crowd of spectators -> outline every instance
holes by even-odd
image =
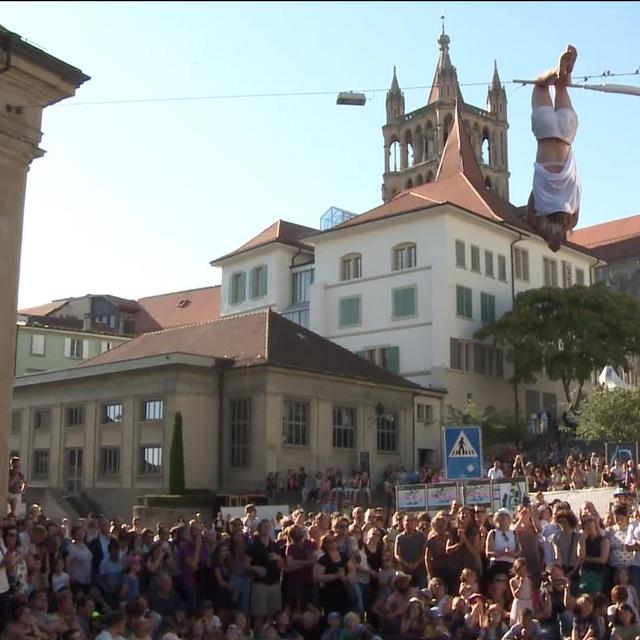
[[[159,523],[148,529],[136,517],[130,522],[97,514],[79,522],[49,519],[38,505],[30,505],[22,518],[14,508],[20,497],[16,477],[19,461],[12,461],[10,477],[18,494],[11,492],[8,513],[0,520],[0,637],[15,640],[208,640],[235,639],[347,640],[382,638],[517,640],[634,640],[640,636],[640,512],[634,500],[635,477],[617,461],[607,475],[596,455],[586,460],[577,454],[563,463],[564,469],[600,468],[617,490],[610,508],[602,514],[587,500],[576,510],[567,502],[545,500],[545,492],[536,491],[531,502],[519,506],[515,512],[451,504],[451,508],[435,513],[389,511],[380,507],[357,506],[330,513],[300,508],[271,521],[260,516],[260,507],[246,506],[244,518],[219,516],[209,523],[198,513],[189,522]],[[501,472],[525,476],[531,466],[518,454]],[[406,480],[389,468],[385,482]]]

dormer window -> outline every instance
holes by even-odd
[[[187,307],[190,303],[190,300],[188,299],[182,299],[177,303],[177,307],[179,308],[183,308]]]
[[[417,261],[416,244],[414,243],[404,243],[393,248],[393,270],[395,271],[412,268],[416,266]]]
[[[341,258],[341,280],[344,281],[361,278],[362,276],[362,259],[361,254],[351,254]]]

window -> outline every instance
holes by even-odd
[[[480,343],[451,338],[450,342],[451,356],[451,368],[462,371],[472,371],[477,374],[488,375],[494,376],[499,378],[503,378],[503,351],[499,349]]]
[[[450,368],[458,370],[467,371],[471,371],[471,343],[453,338],[450,338]]]
[[[267,294],[267,265],[262,265],[252,269],[250,273],[250,294],[252,299],[263,297]]]
[[[485,275],[492,277],[494,277],[494,265],[493,252],[491,251],[485,250],[484,254],[485,256]]]
[[[99,472],[101,477],[118,476],[120,472],[120,447],[102,447],[100,450],[100,463]]]
[[[309,269],[297,272],[292,274],[292,304],[296,304],[309,302],[310,298],[310,287],[314,280],[314,269]]]
[[[487,323],[495,321],[495,296],[490,294],[485,293],[481,293],[481,321]]]
[[[52,418],[52,413],[51,409],[36,409],[34,412],[34,416],[33,425],[35,430],[42,430],[51,428]]]
[[[584,270],[576,268],[576,285],[584,286],[585,282],[585,274]]]
[[[607,274],[606,273],[606,267],[595,267],[594,270],[594,278],[596,282],[605,282]]]
[[[122,423],[122,412],[123,408],[121,403],[107,403],[102,406],[102,424],[111,423]]]
[[[567,289],[573,285],[573,268],[571,263],[563,260],[561,263],[562,287]]]
[[[558,272],[557,268],[558,266],[557,261],[544,257],[543,260],[543,268],[544,286],[551,287],[558,287]]]
[[[76,406],[74,407],[67,407],[65,411],[65,426],[79,426],[85,424],[85,410],[84,406]]]
[[[503,374],[503,355],[502,350],[480,343],[473,343],[473,369],[475,374],[487,375],[502,378]]]
[[[471,270],[475,272],[480,272],[480,250],[478,246],[471,245],[470,249],[471,251]]]
[[[398,450],[397,431],[397,415],[383,415],[377,417],[377,450],[383,452],[395,452]]]
[[[229,304],[241,304],[246,298],[246,272],[238,272],[230,276],[230,281]]]
[[[339,302],[339,327],[346,327],[358,325],[361,323],[361,301],[360,296],[354,296],[356,297],[342,298]]]
[[[104,353],[112,349],[114,345],[112,341],[102,341],[101,344],[101,349],[100,353]]]
[[[65,338],[64,353],[65,357],[76,359],[81,359],[84,357],[88,356],[88,341],[74,338]]]
[[[428,404],[418,403],[416,409],[416,421],[424,423],[429,423],[433,422],[433,406]]]
[[[503,255],[498,255],[498,279],[502,281],[507,281],[506,268],[506,257]]]
[[[147,401],[143,401],[142,406],[142,421],[159,421],[163,420],[164,400],[149,400]]]
[[[390,372],[398,374],[400,370],[399,363],[399,347],[395,346],[386,347],[370,348],[356,352],[356,354],[374,363]]]
[[[343,257],[341,260],[341,280],[345,281],[362,277],[362,259],[360,254],[354,254],[352,255]]]
[[[416,245],[412,243],[410,244],[405,244],[394,248],[393,253],[393,270],[396,271],[416,267]]]
[[[473,315],[472,310],[472,289],[458,285],[456,287],[456,311],[457,315],[467,318],[472,319]]]
[[[392,311],[392,315],[393,319],[416,316],[417,312],[416,297],[417,290],[415,286],[400,288],[393,290]]]
[[[159,445],[145,445],[140,447],[139,454],[139,474],[145,476],[156,475],[160,475],[162,470],[162,447]]]
[[[11,429],[11,433],[16,434],[21,433],[22,423],[22,411],[12,411]]]
[[[31,334],[31,355],[45,356],[45,336],[41,334]]]
[[[289,445],[308,446],[309,442],[309,415],[310,411],[308,403],[302,402],[285,400],[283,406],[283,445]]]
[[[514,248],[513,250],[514,272],[515,279],[529,282],[529,258],[528,251],[524,249]]]
[[[355,449],[355,444],[356,414],[356,409],[344,407],[335,406],[333,410],[333,448],[340,448]]]
[[[282,313],[283,317],[287,318],[289,320],[306,328],[310,327],[309,326],[309,317],[310,315],[308,307],[307,309],[303,309],[285,312]]]
[[[43,479],[48,477],[49,473],[49,449],[36,449],[33,453],[33,466],[32,477],[34,478]]]
[[[455,242],[456,262],[456,266],[466,268],[466,255],[465,244],[463,241],[457,240]]]
[[[246,467],[249,463],[250,414],[250,399],[245,398],[230,401],[230,429],[231,467]]]

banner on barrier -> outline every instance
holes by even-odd
[[[458,500],[458,487],[456,483],[438,483],[427,486],[427,506],[430,511],[436,511],[446,508],[450,508],[453,502]]]
[[[517,477],[519,478],[503,479],[493,482],[492,481],[493,507],[494,514],[500,508],[508,509],[513,515],[522,503],[522,499],[528,495],[527,485],[527,481],[525,477]]]
[[[396,506],[397,510],[405,510],[403,511],[418,510],[422,511],[426,510],[427,493],[425,484],[421,484],[417,485],[398,485],[396,488]]]
[[[582,506],[587,501],[592,502],[601,517],[604,518],[608,511],[610,506],[614,501],[614,487],[606,487],[602,488],[593,488],[578,490],[563,490],[543,493],[545,501],[549,504],[554,500],[558,500],[569,503],[574,513],[579,514]]]
[[[486,481],[472,482],[465,483],[463,486],[463,501],[465,506],[481,506],[491,508],[492,506],[492,497],[491,482],[487,479]]]

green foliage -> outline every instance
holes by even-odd
[[[496,343],[507,347],[506,358],[514,367],[513,382],[535,382],[537,374],[544,369],[551,380],[562,382],[567,401],[572,409],[578,409],[584,384],[594,371],[598,372],[607,364],[617,367],[623,366],[630,355],[640,353],[640,303],[629,295],[613,292],[600,284],[588,287],[576,286],[564,289],[552,287],[527,290],[516,296],[513,308],[495,322],[487,325],[475,334],[478,339],[494,338]]]
[[[182,416],[179,411],[175,413],[170,453],[169,480],[169,489],[172,494],[182,494],[185,490],[185,479],[184,458],[182,428]]]
[[[620,389],[607,390],[606,388],[597,388],[590,392],[585,401],[581,410],[577,432],[577,436],[588,441],[595,440],[602,440],[610,442],[636,441],[640,433],[640,388],[635,388],[630,390]]]
[[[523,441],[527,435],[526,425],[522,422],[518,421],[510,414],[506,412],[500,412],[490,406],[481,410],[472,402],[468,402],[463,412],[448,404],[447,408],[448,412],[446,424],[459,425],[474,425],[482,427],[482,435],[483,445],[488,446],[501,443]]]

